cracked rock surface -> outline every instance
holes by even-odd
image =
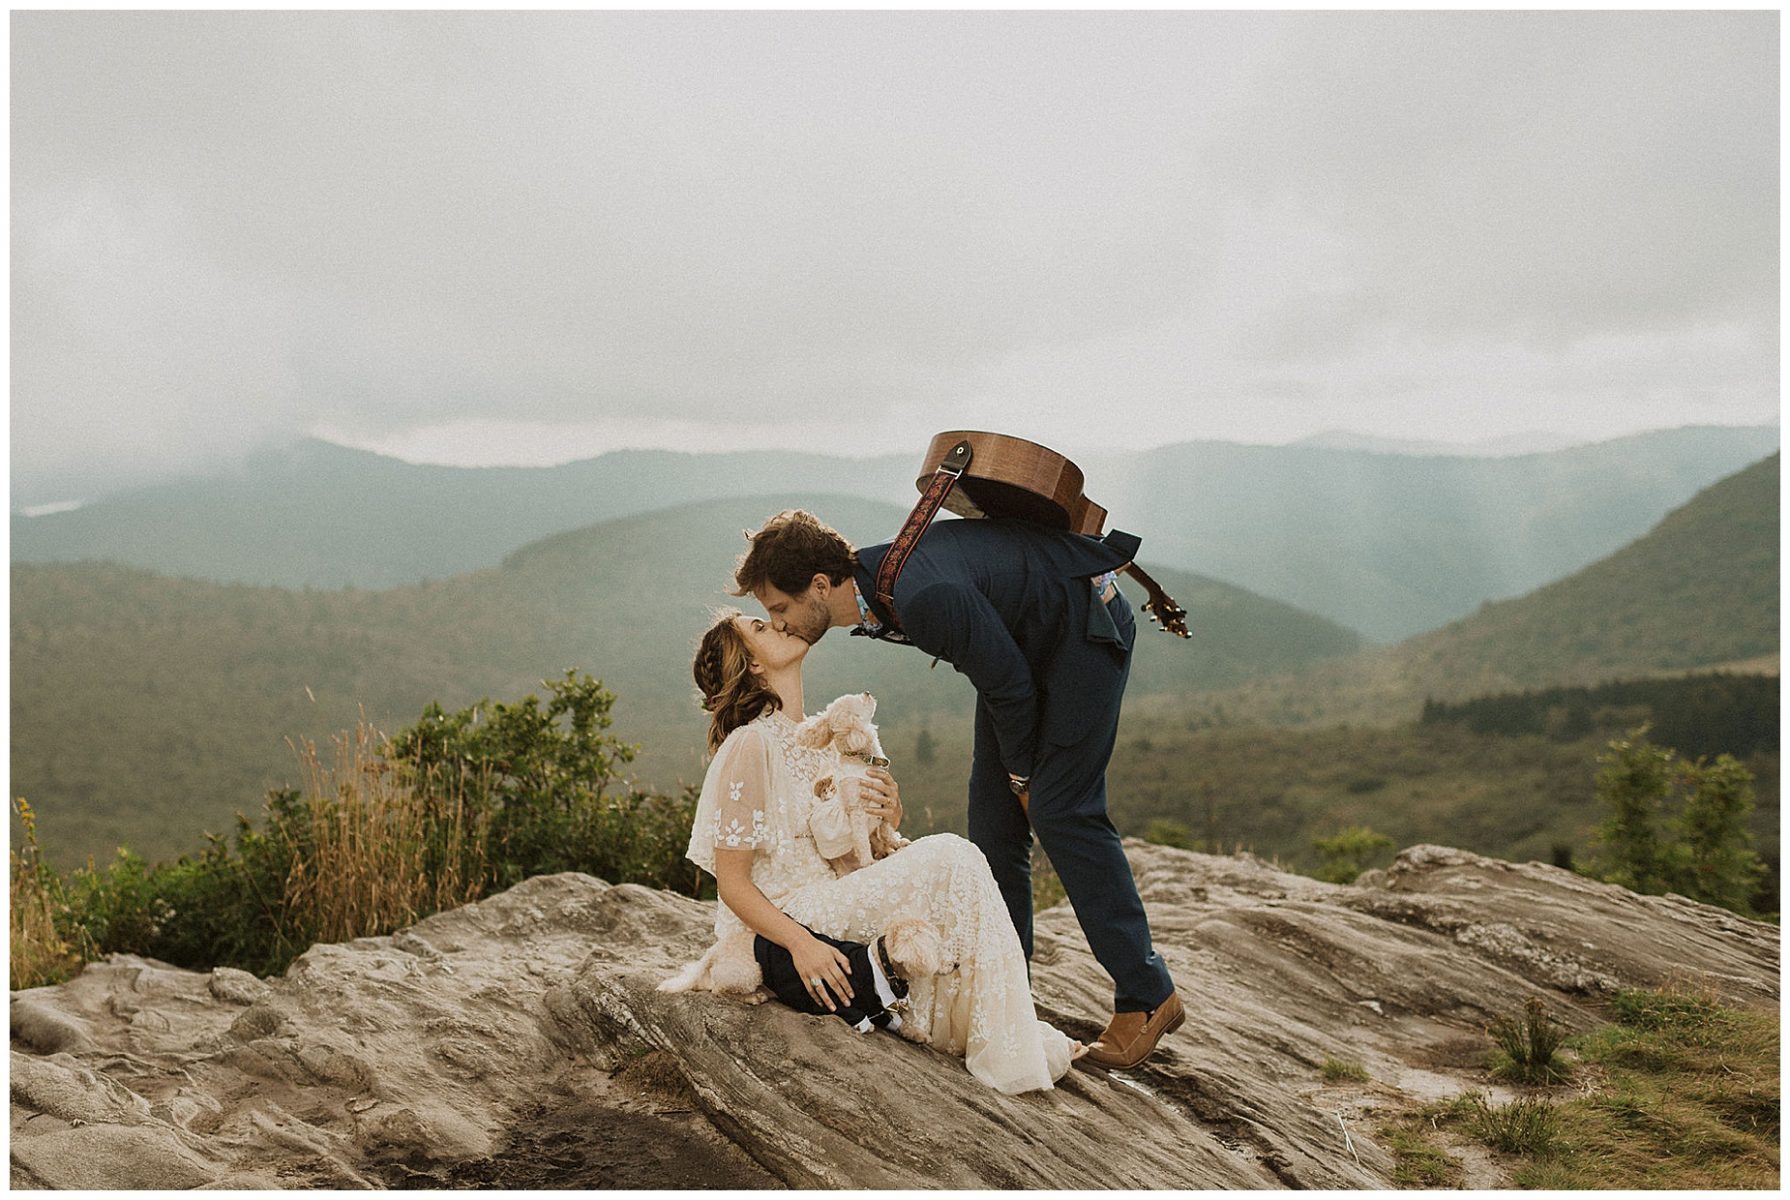
[[[713,916],[707,903],[576,874],[548,875],[389,936],[313,947],[281,977],[265,980],[225,968],[201,974],[122,954],[89,966],[70,983],[12,993],[12,1183],[24,1187],[236,1187],[1377,1188],[1390,1187],[1393,1159],[1376,1141],[1374,1113],[1476,1087],[1485,1025],[1537,995],[1569,1029],[1590,1027],[1604,992],[1683,979],[1709,986],[1737,1005],[1777,1005],[1778,929],[1677,897],[1644,897],[1539,863],[1513,864],[1433,845],[1407,848],[1390,868],[1343,887],[1283,872],[1251,856],[1213,857],[1129,840],[1124,844],[1189,1019],[1140,1070],[1075,1070],[1052,1091],[1008,1098],[981,1086],[958,1060],[885,1034],[860,1036],[839,1021],[695,994],[658,994],[654,985],[705,947]],[[1039,914],[1032,980],[1041,1015],[1087,1040],[1104,1026],[1112,993],[1066,904]],[[1326,1059],[1360,1063],[1370,1083],[1325,1084]]]

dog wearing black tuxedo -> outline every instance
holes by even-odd
[[[811,931],[816,938],[842,952],[848,960],[853,997],[829,1011],[817,1001],[795,967],[790,951],[758,934],[754,936],[754,956],[762,972],[763,983],[783,1004],[810,1015],[836,1015],[862,1034],[880,1028],[913,1040],[923,1040],[895,1011],[907,997],[911,978],[943,973],[956,965],[945,963],[942,942],[936,927],[921,918],[906,918],[895,921],[871,943],[850,942]]]

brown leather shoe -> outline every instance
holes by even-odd
[[[1128,1069],[1138,1066],[1154,1052],[1160,1039],[1180,1026],[1185,1021],[1185,1012],[1177,993],[1173,993],[1151,1013],[1137,1012],[1116,1012],[1101,1036],[1078,1061],[1115,1069]]]

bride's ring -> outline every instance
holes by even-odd
[[[823,980],[819,977],[812,977],[809,982],[810,982],[811,986],[817,990],[821,988],[823,984]]]

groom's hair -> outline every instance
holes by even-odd
[[[733,595],[750,595],[767,582],[788,595],[799,595],[807,591],[814,575],[823,572],[834,586],[849,578],[857,561],[856,551],[842,535],[804,510],[783,511],[767,520],[758,533],[744,532],[750,546],[736,564]]]

